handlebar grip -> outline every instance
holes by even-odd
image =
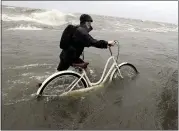
[[[114,40],[114,44],[117,44],[118,48],[118,52],[116,62],[118,59],[119,55],[119,51],[120,47],[119,42],[118,40]],[[108,46],[111,56],[113,56],[112,52],[111,47],[109,44]]]

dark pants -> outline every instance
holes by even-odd
[[[64,51],[64,49],[60,55],[60,62],[57,68],[58,72],[59,71],[67,70],[70,66],[72,66],[73,63],[83,63],[84,62],[81,58],[77,57],[76,56],[74,52],[70,50]]]
[[[63,60],[60,60],[59,64],[57,68],[58,72],[59,71],[67,70],[70,66],[70,63],[67,62]]]
[[[79,59],[75,60],[71,63],[70,63],[67,61],[61,59],[61,60],[57,68],[58,72],[59,71],[67,70],[70,66],[72,66],[73,63],[83,63],[84,62],[81,58],[77,58]]]

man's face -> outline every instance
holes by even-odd
[[[92,26],[91,25],[92,22],[86,22],[86,26],[89,30]]]
[[[91,25],[92,22],[87,22],[85,23],[87,28],[89,32],[93,29]]]

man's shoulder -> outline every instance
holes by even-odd
[[[77,32],[79,32],[83,34],[88,34],[88,33],[84,27],[79,26],[78,28],[77,26]]]

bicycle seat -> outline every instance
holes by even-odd
[[[82,63],[73,63],[72,66],[75,67],[79,67],[85,69],[86,69],[89,63],[88,62],[84,62]]]

